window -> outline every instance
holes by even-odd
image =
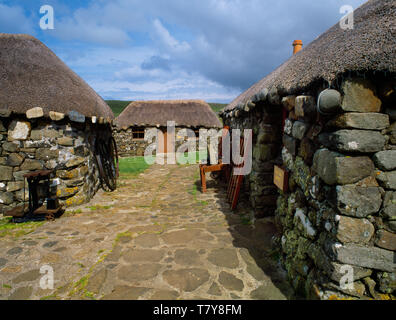
[[[132,128],[132,136],[133,140],[143,140],[144,138],[145,131],[144,128]]]
[[[199,139],[199,129],[195,129],[194,132],[197,139]]]

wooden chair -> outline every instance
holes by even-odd
[[[206,192],[207,191],[206,182],[206,173],[217,172],[221,172],[225,174],[226,175],[226,179],[228,179],[229,173],[229,164],[223,164],[222,161],[222,142],[224,138],[225,138],[229,131],[229,127],[225,126],[223,129],[222,137],[220,139],[218,150],[218,163],[213,165],[209,164],[201,164],[199,165],[200,171],[200,173],[202,192]]]

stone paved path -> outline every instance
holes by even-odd
[[[0,237],[0,299],[282,299],[293,298],[291,289],[270,248],[270,242],[274,229],[271,218],[257,220],[254,225],[248,223],[249,207],[242,203],[236,213],[231,212],[225,200],[225,189],[212,180],[208,181],[208,193],[202,194],[199,189],[198,166],[162,166],[154,165],[134,179],[120,180],[120,187],[113,193],[99,192],[90,203],[74,209],[53,222],[46,222],[28,234],[17,237],[13,234]],[[53,267],[55,282],[53,290],[40,288],[40,267],[47,264]]]

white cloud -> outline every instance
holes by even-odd
[[[0,32],[19,33],[27,33],[31,34],[34,33],[33,21],[31,17],[26,16],[24,11],[22,7],[18,6],[8,6],[0,3]]]
[[[181,42],[177,41],[162,24],[158,19],[155,19],[153,23],[154,29],[154,33],[156,37],[165,48],[173,52],[178,53],[184,53],[190,50],[190,45],[186,42],[185,41]]]
[[[344,0],[302,0],[298,1],[284,0],[102,0],[92,1],[77,9],[59,7],[55,4],[61,0],[50,0],[54,2],[55,16],[55,30],[49,34],[60,40],[55,51],[79,74],[105,97],[153,97],[164,98],[205,97],[229,101],[236,97],[239,93],[270,72],[292,55],[292,41],[298,38],[306,45],[335,23],[341,18],[339,8],[344,4]],[[19,8],[11,10],[12,19],[5,17],[8,26],[21,27],[13,22],[24,13]],[[348,4],[356,8],[366,0],[349,0]],[[0,28],[4,24],[0,10]]]

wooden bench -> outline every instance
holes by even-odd
[[[206,173],[217,172],[221,172],[225,174],[227,181],[229,177],[229,173],[230,165],[228,164],[223,164],[221,159],[222,157],[222,144],[223,140],[227,135],[229,132],[229,127],[225,126],[223,129],[222,137],[220,139],[218,149],[218,164],[200,164],[199,166],[200,170],[201,188],[202,192],[206,192],[207,191],[206,180]]]

